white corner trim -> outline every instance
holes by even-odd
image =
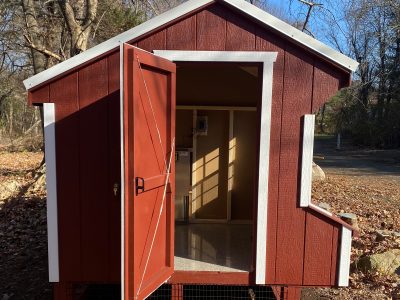
[[[117,50],[120,44],[134,40],[183,16],[204,6],[215,2],[215,0],[190,0],[164,13],[110,39],[46,70],[29,78],[24,81],[25,88],[29,90],[47,81],[87,62],[97,57],[113,50]],[[273,29],[292,40],[293,40],[320,55],[350,71],[355,71],[358,66],[358,62],[329,47],[321,42],[302,32],[292,26],[249,3],[243,0],[219,0],[225,3],[260,22],[266,26]]]
[[[352,236],[352,231],[346,227],[342,226],[341,238],[340,251],[339,265],[338,278],[338,286],[341,287],[345,287],[349,285],[350,263],[351,252]]]
[[[49,276],[49,282],[59,282],[59,263],[58,228],[57,192],[56,165],[55,125],[55,103],[43,103],[44,123],[45,154],[46,172],[47,205],[47,220],[48,242],[48,254]]]
[[[311,204],[312,184],[312,165],[313,161],[314,139],[315,115],[308,114],[304,116],[303,138],[302,155],[301,183],[300,190],[300,207],[307,207]]]
[[[154,54],[173,61],[181,61],[236,62],[258,62],[263,64],[261,120],[259,160],[258,191],[257,217],[256,260],[255,270],[256,276],[256,284],[265,284],[266,274],[266,254],[267,232],[268,189],[270,141],[271,120],[272,100],[273,65],[277,57],[277,52],[246,52],[224,51],[196,51],[154,50]]]
[[[121,300],[125,300],[125,200],[125,171],[124,167],[125,165],[124,150],[125,152],[124,143],[124,43],[121,43],[120,46],[120,154],[121,158],[120,162],[121,178],[120,187],[121,203],[120,207],[121,207],[121,263]]]

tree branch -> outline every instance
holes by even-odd
[[[64,61],[63,60],[62,57],[49,50],[42,46],[34,44],[29,38],[29,37],[25,34],[23,35],[27,43],[26,42],[26,46],[39,52],[49,57],[52,57],[56,59],[60,62]]]

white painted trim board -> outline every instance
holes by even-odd
[[[155,50],[154,53],[159,56],[174,61],[219,62],[258,62],[263,64],[261,120],[259,159],[258,195],[257,214],[256,252],[256,284],[265,284],[266,276],[266,253],[267,231],[268,190],[269,166],[270,139],[271,121],[272,97],[273,65],[277,57],[277,52],[246,52],[224,51],[186,51],[164,50]]]
[[[55,103],[43,103],[44,125],[45,152],[46,172],[47,205],[48,256],[49,276],[49,282],[59,282],[59,256],[58,233],[58,219],[57,196],[56,158],[56,151],[55,120]]]
[[[341,238],[340,251],[339,268],[338,275],[338,286],[341,287],[346,287],[349,285],[350,263],[351,253],[352,235],[352,231],[344,226],[342,226]]]
[[[308,114],[304,116],[303,142],[302,151],[302,164],[301,175],[300,198],[300,207],[307,207],[311,204],[312,184],[312,166],[313,162],[314,142],[315,115]]]

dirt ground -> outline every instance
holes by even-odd
[[[361,237],[354,239],[352,253],[352,261],[363,255],[370,253],[380,253],[392,248],[400,248],[400,239],[391,239],[380,242],[376,242],[376,229],[387,229],[400,231],[400,151],[371,151],[355,149],[336,151],[333,141],[317,141],[315,153],[320,159],[315,161],[326,171],[327,180],[313,185],[313,201],[329,203],[333,212],[349,212],[357,214]],[[0,300],[19,299],[51,299],[51,286],[48,282],[47,265],[46,208],[44,186],[31,185],[35,180],[35,170],[40,164],[44,154],[31,152],[13,153],[0,152]],[[398,276],[382,276],[378,274],[365,274],[353,268],[349,288],[333,289],[308,289],[303,291],[303,299],[400,299],[393,296],[400,293],[400,280]]]

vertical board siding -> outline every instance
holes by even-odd
[[[226,51],[254,51],[256,44],[256,38],[255,31],[256,25],[252,22],[238,14],[234,13],[230,10],[226,9],[225,12],[227,20],[226,39]]]
[[[196,34],[197,42],[197,50],[221,51],[225,50],[226,38],[226,21],[223,17],[223,11],[220,6],[213,6],[208,9],[202,11],[197,14],[197,30]]]
[[[328,221],[321,218],[320,216],[313,212],[308,212],[306,215],[306,231],[305,242],[304,265],[304,270],[303,285],[309,285],[326,286],[330,285],[331,279],[331,265],[332,249],[333,225]]]
[[[196,50],[196,15],[194,15],[182,20],[177,23],[166,29],[167,35],[167,44],[166,46],[167,50]]]
[[[268,239],[267,243],[266,280],[266,284],[275,284],[275,278],[276,241],[277,227],[277,211],[279,191],[279,164],[280,146],[281,126],[282,106],[284,67],[285,47],[281,40],[273,35],[267,33],[261,28],[257,28],[257,36],[256,51],[271,51],[278,52],[277,60],[274,65],[274,71],[272,103],[271,125],[270,148],[269,182],[267,228],[267,235]]]
[[[333,70],[331,66],[327,63],[317,60],[315,61],[314,82],[313,98],[312,107],[312,113],[317,112],[329,98],[336,94],[340,88],[341,75],[339,71]]]
[[[107,57],[108,67],[108,93],[111,94],[117,91],[119,91],[120,87],[120,55],[119,51],[114,53]],[[119,141],[118,144],[120,144]]]
[[[49,92],[50,88],[48,87],[51,85],[47,84],[31,92],[30,90],[28,93],[28,103],[31,104],[38,103],[42,103],[49,102]]]
[[[337,282],[338,259],[339,237],[339,229],[340,225],[335,225],[333,229],[332,238],[332,248],[331,267],[331,280],[330,285],[335,286]]]
[[[150,52],[156,49],[165,49],[166,47],[166,30],[161,30],[145,38],[138,41],[137,46],[138,47],[149,52]]]
[[[298,198],[299,174],[300,137],[301,131],[301,119],[303,115],[308,113],[311,109],[313,74],[313,60],[302,51],[289,45],[287,47],[285,60],[284,91],[282,111],[282,123],[279,186],[278,219],[277,236],[276,281],[288,284],[301,285],[303,280],[304,233],[305,227],[305,212],[301,209],[297,208]]]
[[[120,157],[120,95],[119,91],[120,63],[119,51],[115,54],[108,57],[108,89],[110,94],[107,98],[108,124],[108,192],[109,210],[108,208],[109,227],[109,249],[108,266],[109,280],[116,283],[120,280],[121,238],[121,230],[120,215],[121,207],[120,203],[121,180]],[[114,195],[114,184],[118,184],[118,190]]]
[[[58,208],[59,250],[60,276],[60,281],[82,280],[81,233],[81,222],[79,188],[80,177],[79,170],[79,141],[78,137],[79,129],[79,119],[78,114],[79,108],[77,83],[78,79],[77,73],[73,73],[65,77],[56,81],[50,85],[50,99],[55,103],[56,115],[56,152]]]
[[[104,276],[107,272],[108,250],[108,210],[107,203],[109,200],[107,196],[112,187],[108,186],[108,174],[107,164],[108,160],[107,115],[107,102],[105,98],[108,93],[108,82],[107,59],[102,59],[84,68],[79,71],[79,101],[80,105],[79,122],[80,127],[79,134],[80,188],[81,210],[81,217],[82,225],[81,232],[83,279],[86,281],[104,280]]]

